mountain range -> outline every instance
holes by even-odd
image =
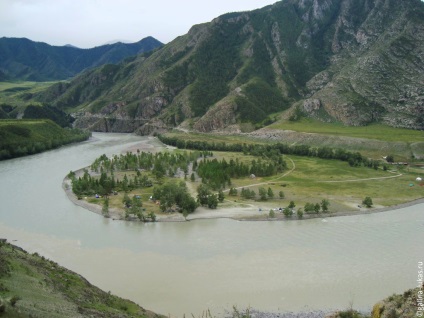
[[[121,42],[99,46],[88,49],[81,49],[71,45],[59,46],[54,46],[41,42],[35,42],[25,38],[10,38],[2,37],[0,40],[0,81],[5,79],[14,80],[45,81],[63,80],[68,79],[87,69],[110,63],[117,63],[128,57],[150,51],[163,45],[162,43],[152,37],[147,37],[135,43],[126,44]]]
[[[397,127],[424,129],[424,3],[418,0],[283,0],[254,11],[225,14],[208,23],[193,26],[186,35],[179,37],[152,53],[139,55],[118,65],[107,65],[85,71],[69,82],[56,84],[34,97],[40,102],[48,103],[73,113],[76,118],[75,125],[97,131],[136,132],[143,134],[178,126],[204,132],[229,129],[238,131],[244,122],[260,127],[282,117],[292,120],[305,116],[328,122],[340,122],[346,125],[365,125],[377,122]]]

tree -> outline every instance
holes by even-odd
[[[389,163],[394,163],[394,156],[393,155],[389,155],[386,157],[386,161]]]
[[[372,199],[370,198],[372,197],[367,196],[367,198],[366,196],[362,202],[362,204],[363,204],[368,208],[372,207],[373,203]]]
[[[208,208],[212,209],[216,209],[218,205],[218,199],[216,195],[214,194],[210,194],[207,199],[207,204]]]
[[[270,209],[269,214],[269,218],[275,218],[275,213],[273,209]]]
[[[237,190],[236,188],[230,188],[229,193],[230,196],[237,196],[238,191]]]
[[[284,199],[285,197],[285,195],[283,191],[279,191],[279,197],[280,199]]]
[[[291,208],[290,207],[286,207],[285,209],[284,207],[283,214],[284,214],[286,218],[291,217],[293,214],[293,212]]]
[[[104,197],[102,208],[102,214],[106,217],[110,216],[109,215],[109,199],[108,197]]]
[[[304,207],[304,211],[309,214],[313,213],[315,210],[315,205],[313,203],[307,202]]]
[[[297,213],[297,217],[300,219],[304,218],[303,217],[303,212],[302,208],[298,208]]]
[[[223,202],[225,198],[224,194],[222,190],[219,190],[218,195],[218,200],[221,204]]]
[[[125,207],[129,208],[131,205],[131,200],[126,192],[125,194],[124,192],[124,198],[123,196],[122,202],[125,206]]]
[[[198,193],[197,198],[200,205],[208,205],[208,198],[211,193],[208,186],[203,184],[202,184],[198,186],[197,191]]]
[[[330,204],[328,200],[327,199],[323,199],[321,202],[321,208],[324,213],[328,211],[328,208]]]
[[[266,188],[261,187],[258,189],[260,200],[262,201],[266,201],[267,199],[267,193],[265,189]]]
[[[321,206],[320,205],[319,203],[316,203],[314,207],[314,212],[318,214],[320,211]]]
[[[180,201],[179,205],[182,211],[183,215],[186,214],[193,213],[196,209],[198,205],[194,198],[189,194],[187,193],[185,193],[182,198],[181,203]]]
[[[288,208],[292,209],[297,205],[293,202],[295,201],[290,201]]]
[[[269,187],[268,186],[267,194],[268,198],[272,199],[273,197],[274,199],[274,194],[272,189]]]
[[[150,218],[152,222],[155,222],[156,220],[156,216],[154,212],[152,211],[148,213],[148,217]]]
[[[190,178],[190,179],[193,183],[195,181],[195,177],[194,172],[192,172]]]

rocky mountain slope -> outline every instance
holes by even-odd
[[[136,59],[114,66],[109,65],[85,72],[69,83],[59,83],[37,97],[38,101],[50,103],[74,113],[77,118],[76,125],[94,130],[124,132],[135,131],[145,135],[159,129],[180,126],[206,132],[232,127],[238,129],[240,123],[252,123],[260,127],[275,120],[275,113],[300,114],[326,121],[337,121],[349,125],[364,125],[374,122],[382,122],[391,126],[424,129],[424,3],[418,0],[283,0],[271,6],[248,12],[225,14],[208,23],[193,26],[187,34],[177,38],[149,56],[140,54]]]
[[[74,76],[87,68],[91,68],[110,63],[117,63],[126,58],[141,53],[150,51],[158,47],[162,46],[162,43],[151,37],[145,38],[136,43],[126,44],[120,42],[112,44],[100,46],[88,49],[82,49],[71,46],[52,46],[45,43],[32,41],[25,38],[6,38],[0,38],[0,79],[5,78],[15,80],[46,81],[67,79]]]

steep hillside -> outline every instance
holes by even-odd
[[[82,49],[70,46],[52,46],[45,43],[31,41],[25,38],[6,38],[4,37],[0,39],[0,80],[8,78],[14,80],[46,81],[67,79],[74,76],[78,73],[87,68],[91,68],[110,63],[117,63],[128,57],[141,53],[150,51],[162,45],[162,43],[151,37],[145,38],[138,42],[129,44],[119,43],[104,45],[89,49]]]
[[[103,291],[92,285],[85,279],[79,275],[60,266],[55,262],[47,260],[36,253],[31,255],[20,248],[10,244],[1,238],[0,243],[0,317],[119,317],[123,318],[128,317],[158,318],[163,317],[146,310],[135,303]]]
[[[283,0],[273,5],[249,12],[225,14],[209,23],[193,26],[187,35],[177,38],[150,56],[144,55],[116,66],[109,65],[83,73],[70,83],[59,83],[37,97],[39,101],[51,103],[75,113],[77,126],[100,131],[137,131],[145,135],[155,130],[181,125],[187,128],[203,131],[221,130],[227,127],[237,128],[240,123],[252,123],[259,126],[268,124],[276,119],[275,114],[290,109],[284,113],[306,115],[324,121],[337,121],[349,125],[362,125],[379,122],[398,127],[424,129],[424,3],[418,0]]]

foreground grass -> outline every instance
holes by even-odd
[[[107,293],[92,285],[81,276],[60,266],[52,261],[47,260],[37,254],[29,254],[21,249],[5,242],[0,242],[0,316],[9,317],[130,317],[162,317],[144,309],[133,302]]]

